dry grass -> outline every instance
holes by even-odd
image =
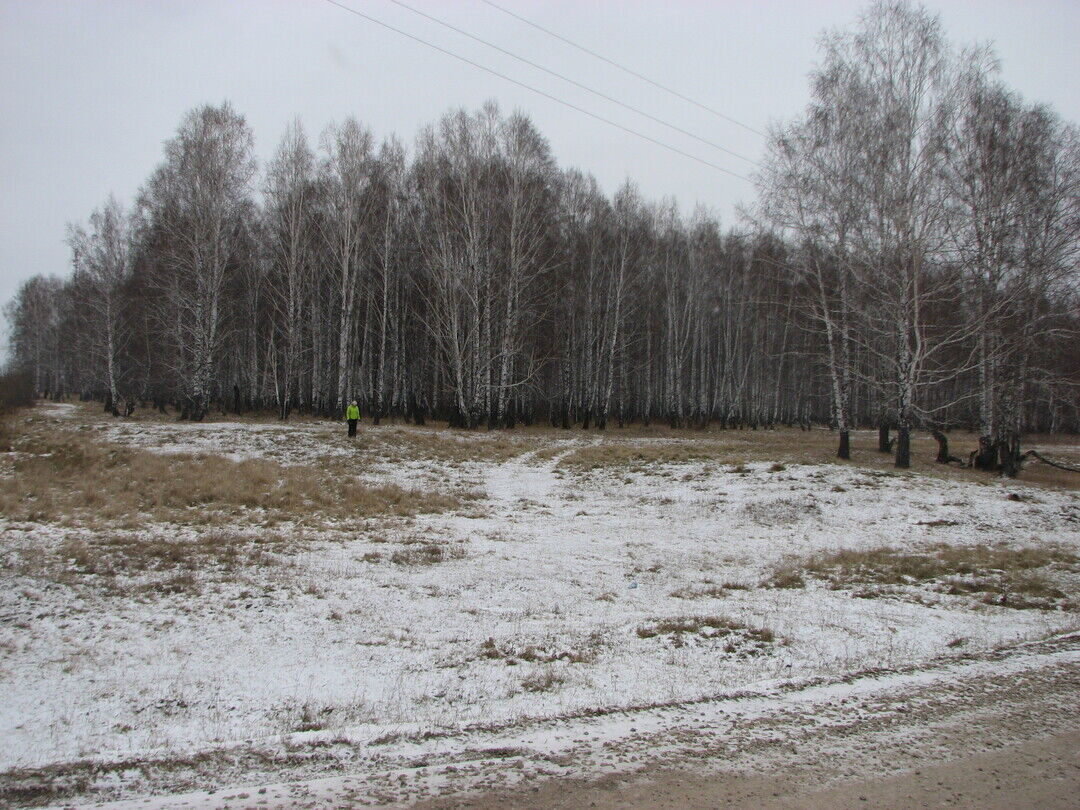
[[[727,597],[729,595],[726,587],[713,584],[704,584],[696,586],[685,586],[675,590],[669,595],[675,598],[685,599],[689,600],[694,599],[718,599]]]
[[[463,498],[456,495],[408,490],[392,485],[368,486],[349,476],[333,475],[312,467],[288,466],[261,459],[234,461],[220,456],[204,454],[162,455],[139,449],[99,444],[80,432],[54,430],[48,435],[26,429],[16,442],[21,453],[14,459],[14,475],[0,479],[0,509],[9,519],[79,526],[117,525],[134,529],[148,520],[186,524],[221,525],[241,519],[267,525],[288,521],[306,526],[326,521],[445,511],[461,507]]]
[[[211,530],[191,539],[170,539],[137,535],[94,535],[91,540],[67,540],[61,546],[57,554],[78,572],[105,576],[134,575],[145,572],[162,572],[177,569],[208,569],[235,570],[243,566],[277,564],[274,554],[284,552],[291,544],[281,535],[276,533],[249,534],[227,531]]]
[[[211,529],[193,537],[175,538],[139,533],[119,533],[97,532],[82,538],[69,538],[50,550],[38,544],[5,549],[4,564],[13,574],[74,586],[85,586],[112,596],[164,595],[180,593],[196,595],[210,582],[231,580],[283,564],[285,555],[297,544],[273,532],[239,533]]]
[[[450,560],[463,558],[466,554],[465,549],[459,545],[448,544],[431,541],[424,541],[409,544],[404,548],[392,553],[389,561],[397,565],[410,566],[422,566],[439,564]]]
[[[504,431],[462,430],[449,428],[445,422],[433,421],[424,426],[402,425],[387,421],[377,427],[362,421],[357,444],[363,451],[390,463],[406,460],[434,460],[451,464],[473,461],[507,461],[541,445],[525,430]],[[211,428],[218,423],[261,424],[283,424],[267,413],[250,412],[239,416],[212,411],[201,425]],[[100,403],[74,403],[78,409],[77,422],[87,424],[115,424],[117,419],[103,413]],[[129,422],[167,425],[176,423],[176,413],[162,414],[151,409],[138,409]],[[288,424],[307,424],[323,427],[334,423],[323,417],[294,413],[288,419]],[[344,423],[339,423],[341,437],[345,430]]]
[[[269,713],[277,726],[285,733],[305,732],[337,728],[378,720],[378,717],[367,703],[363,701],[343,704],[331,704],[309,699],[301,701],[297,700],[286,700],[274,706]]]
[[[806,578],[822,580],[834,589],[857,589],[856,596],[871,598],[889,593],[889,586],[931,586],[934,590],[956,595],[977,594],[983,602],[1021,608],[1072,609],[1077,606],[1067,599],[1067,594],[1047,576],[1048,571],[1080,573],[1080,557],[1064,549],[1054,547],[1036,548],[1028,547],[1016,548],[940,545],[923,552],[910,552],[888,547],[865,550],[848,550],[816,556],[804,561],[788,561],[778,566],[764,585],[776,588],[804,588]]]
[[[271,534],[243,535],[233,531],[210,530],[192,539],[170,539],[137,535],[95,535],[89,540],[66,540],[57,551],[57,557],[69,571],[102,577],[136,577],[145,573],[171,573],[175,576],[183,576],[185,572],[206,571],[233,572],[245,567],[279,565],[279,555],[293,546],[282,535]]]
[[[579,472],[613,466],[646,469],[649,463],[676,463],[711,460],[727,463],[825,464],[834,463],[893,470],[893,455],[877,452],[876,430],[858,430],[851,432],[851,463],[836,459],[838,434],[819,427],[807,431],[784,427],[755,430],[727,430],[714,425],[703,428],[672,429],[665,424],[614,426],[603,432],[558,429],[542,424],[518,427],[512,431],[450,431],[444,422],[430,422],[426,427],[387,425],[361,433],[365,448],[386,461],[432,459],[454,464],[465,462],[503,462],[535,449],[535,460],[552,459],[566,448],[547,444],[551,441],[586,436],[602,437],[601,443],[572,450],[559,464],[565,470]],[[997,481],[998,475],[936,462],[937,442],[921,429],[912,434],[912,471],[953,480]],[[1080,474],[1056,469],[1033,461],[1021,473],[1019,483],[1080,491]],[[1080,465],[1080,441],[1074,436],[1032,434],[1024,438],[1023,447],[1039,447],[1046,455]],[[965,459],[978,445],[976,434],[957,430],[948,433],[951,453]],[[102,413],[99,403],[77,403],[79,422],[111,423],[117,420]],[[265,413],[240,416],[212,414],[207,426],[219,421],[257,424],[269,421]],[[174,423],[175,415],[164,416],[149,410],[138,410],[132,421]],[[326,419],[294,415],[290,421],[326,425]],[[641,439],[657,440],[644,444],[627,442]]]
[[[660,619],[637,627],[638,638],[650,638],[662,635],[675,635],[687,633],[712,637],[729,635],[736,632],[742,632],[764,641],[774,641],[772,632],[767,630],[752,630],[743,624],[727,618],[715,616],[679,616]]]
[[[18,440],[22,432],[18,426],[22,425],[25,420],[18,417],[14,414],[9,412],[0,413],[0,452],[11,452],[17,449]]]
[[[559,466],[567,471],[582,472],[610,467],[642,470],[653,464],[711,461],[733,465],[732,472],[747,473],[746,463],[770,463],[770,472],[781,472],[787,464],[848,464],[888,471],[895,469],[893,455],[877,452],[877,431],[861,430],[851,433],[852,460],[847,463],[836,458],[838,434],[818,428],[807,431],[789,428],[766,430],[723,430],[715,427],[680,431],[657,425],[648,428],[633,426],[609,431],[599,444],[576,448],[560,460]],[[912,437],[912,471],[947,479],[985,482],[1000,480],[996,474],[936,463],[937,443],[930,435],[917,430]],[[1022,484],[1080,491],[1080,474],[1059,470],[1037,462],[1030,462],[1017,480]],[[1073,463],[1080,463],[1077,437],[1033,435],[1025,438],[1024,447],[1042,446],[1048,455]],[[977,447],[977,435],[954,430],[949,436],[951,453],[964,458]],[[547,435],[564,438],[574,433],[547,429]],[[661,440],[644,444],[627,442],[627,439],[652,438]],[[531,433],[543,434],[543,429],[532,428]],[[551,450],[551,457],[561,451]]]
[[[662,638],[676,648],[695,642],[711,642],[722,641],[724,652],[745,655],[757,655],[766,653],[777,640],[773,631],[767,628],[755,629],[735,620],[717,616],[678,616],[659,619],[639,626],[636,631],[638,637],[643,639]]]
[[[500,660],[511,666],[522,662],[548,664],[560,661],[570,663],[591,663],[595,662],[606,643],[606,635],[598,629],[577,644],[560,644],[553,640],[540,643],[517,643],[510,641],[498,643],[491,637],[481,644],[478,657],[483,659]]]
[[[565,679],[550,667],[543,667],[537,672],[523,678],[521,684],[526,691],[533,692],[545,692],[554,690],[565,682]]]
[[[487,462],[500,463],[508,461],[536,448],[538,444],[515,433],[495,432],[485,435],[464,432],[459,435],[453,435],[435,428],[398,427],[365,434],[365,449],[385,462],[394,463],[409,460],[433,461],[455,465],[468,462]]]
[[[760,525],[767,526],[785,526],[794,524],[805,518],[814,516],[820,513],[820,508],[812,501],[787,498],[781,498],[768,501],[756,501],[745,504],[740,511],[749,519]]]
[[[803,574],[803,570],[792,564],[787,564],[777,568],[772,575],[763,584],[764,587],[780,589],[796,589],[805,587],[805,580]]]
[[[562,454],[567,454],[572,450],[564,444],[552,444],[535,451],[530,458],[530,463],[537,465],[543,465],[552,461]]]
[[[641,471],[654,464],[673,464],[725,459],[730,457],[732,450],[714,442],[698,441],[675,443],[635,444],[608,442],[576,448],[567,453],[558,463],[558,468],[578,472],[613,467],[625,468],[629,471]]]
[[[902,584],[928,581],[951,575],[966,575],[975,576],[991,572],[1018,572],[1053,566],[1076,569],[1080,566],[1080,558],[1066,550],[1052,547],[1040,548],[1029,547],[1011,548],[983,546],[953,546],[941,545],[924,554],[907,552],[887,547],[863,551],[842,551],[814,558],[806,568],[809,573],[840,584],[849,581],[872,582],[880,584]]]
[[[239,784],[253,773],[278,773],[294,769],[310,769],[314,763],[324,768],[339,768],[354,756],[352,746],[338,738],[328,740],[296,742],[286,740],[276,745],[234,744],[187,753],[167,750],[150,754],[134,752],[108,760],[97,756],[37,767],[13,768],[0,772],[0,807],[23,807],[108,801],[122,798],[121,785],[128,785],[136,772],[142,775],[143,792],[161,794],[194,789],[216,790],[224,782]],[[372,714],[360,705],[355,707],[334,707],[334,712],[343,716],[343,726],[351,722],[351,716],[370,718]],[[272,719],[281,719],[280,727],[285,728],[285,720],[297,714],[293,702],[270,708]],[[320,708],[316,702],[310,713],[319,714]],[[247,793],[240,792],[235,797],[242,801]]]

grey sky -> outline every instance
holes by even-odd
[[[686,211],[699,201],[713,208],[730,225],[735,203],[752,199],[751,185],[661,149],[394,34],[319,0],[159,0],[115,2],[0,1],[0,302],[8,301],[21,281],[34,273],[68,273],[65,223],[82,220],[112,192],[127,204],[161,157],[161,142],[172,135],[183,113],[198,104],[230,99],[252,124],[260,160],[270,155],[288,121],[299,115],[314,143],[325,124],[353,114],[380,136],[396,133],[410,145],[418,128],[456,105],[474,109],[489,97],[528,113],[547,137],[560,164],[594,173],[608,192],[629,176],[652,198],[673,194]],[[865,3],[852,0],[783,1],[497,0],[522,14],[759,129],[800,112],[807,99],[806,75],[817,57],[816,38],[823,28],[849,25]],[[1079,3],[1074,0],[930,0],[954,42],[993,41],[1007,82],[1030,99],[1051,103],[1066,119],[1080,120]],[[478,0],[406,0],[417,7],[754,159],[761,153],[761,138],[657,91],[506,16]],[[381,0],[340,1],[632,128],[743,174],[753,167],[558,81]]]

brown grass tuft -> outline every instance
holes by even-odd
[[[764,651],[765,646],[776,641],[774,632],[767,628],[755,629],[735,620],[717,616],[676,616],[656,620],[639,626],[636,631],[639,638],[646,639],[661,637],[668,637],[677,647],[684,644],[683,636],[711,640],[726,639],[725,651],[757,654]]]
[[[522,686],[526,691],[533,692],[541,692],[552,691],[565,682],[565,679],[550,667],[544,667],[537,672],[527,676],[521,680]]]
[[[559,661],[571,663],[594,663],[606,642],[606,637],[603,631],[597,630],[576,644],[559,644],[553,639],[540,643],[514,643],[509,641],[498,643],[490,637],[480,645],[478,657],[493,660],[503,660],[510,666],[521,662],[550,664]]]
[[[763,587],[779,589],[797,589],[805,587],[805,580],[803,576],[803,570],[792,565],[778,566],[771,576],[763,583]]]
[[[1080,573],[1080,556],[1059,547],[1025,547],[955,546],[939,545],[923,552],[910,552],[888,547],[865,550],[847,550],[814,556],[805,561],[788,560],[777,566],[765,584],[768,588],[803,587],[806,577],[823,580],[833,589],[856,589],[856,595],[865,598],[877,597],[882,592],[860,586],[894,586],[929,585],[940,591],[956,595],[976,594],[988,603],[1014,607],[1052,609],[1073,607],[1063,601],[1068,595],[1048,579],[1045,572],[1052,570]]]
[[[445,544],[432,541],[424,541],[410,544],[403,549],[394,552],[390,557],[390,561],[396,565],[415,566],[433,565],[466,556],[466,550],[459,545]]]
[[[697,586],[685,586],[677,589],[670,594],[673,598],[688,599],[697,599],[712,598],[717,599],[726,597],[728,593],[724,587],[712,584],[705,584]]]

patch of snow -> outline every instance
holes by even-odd
[[[532,438],[557,452],[543,460],[528,452],[506,462],[380,459],[366,442],[392,442],[400,426],[368,427],[351,443],[340,426],[323,423],[116,423],[101,428],[108,440],[165,452],[202,452],[315,466],[328,460],[355,463],[360,479],[374,483],[483,490],[479,511],[423,516],[378,526],[359,520],[328,529],[278,567],[242,569],[231,580],[206,582],[199,597],[181,594],[118,596],[41,579],[5,565],[0,593],[0,768],[29,767],[86,757],[110,758],[183,752],[260,740],[288,739],[306,726],[358,740],[584,712],[683,701],[800,678],[832,677],[870,667],[896,667],[941,655],[951,640],[965,639],[964,652],[1077,628],[1076,614],[1004,609],[946,597],[927,605],[894,599],[860,599],[813,584],[797,591],[756,587],[784,557],[847,549],[981,543],[1059,544],[1080,552],[1080,500],[1076,493],[1028,489],[1017,483],[984,485],[834,465],[793,465],[778,473],[754,463],[742,474],[715,462],[655,464],[636,472],[610,468],[575,474],[558,466],[563,455],[587,441]],[[641,638],[636,629],[653,620],[686,615],[723,617],[778,636],[767,654],[750,655],[703,636]],[[1,553],[56,546],[85,530],[0,521]],[[425,567],[393,564],[390,553],[416,537],[456,545],[466,554]],[[679,589],[734,582],[755,587],[697,600],[673,596]],[[186,532],[175,526],[149,526],[147,532]],[[1010,491],[1032,496],[1021,503],[1006,498]]]

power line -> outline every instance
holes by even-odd
[[[606,63],[632,76],[716,116],[762,137],[768,137],[766,133],[754,127],[744,123],[654,80],[567,38],[528,19],[490,0],[480,0],[488,5],[526,24]]]
[[[756,166],[757,162],[706,138],[701,137],[687,130],[595,89],[585,84],[508,50],[492,42],[427,13],[399,0],[387,0],[396,5],[502,53],[521,62],[599,97],[700,142]]]
[[[747,182],[754,183],[751,179],[712,162],[606,118],[497,71],[373,17],[334,0],[324,0],[329,4],[458,60],[590,117],[687,158]]]

